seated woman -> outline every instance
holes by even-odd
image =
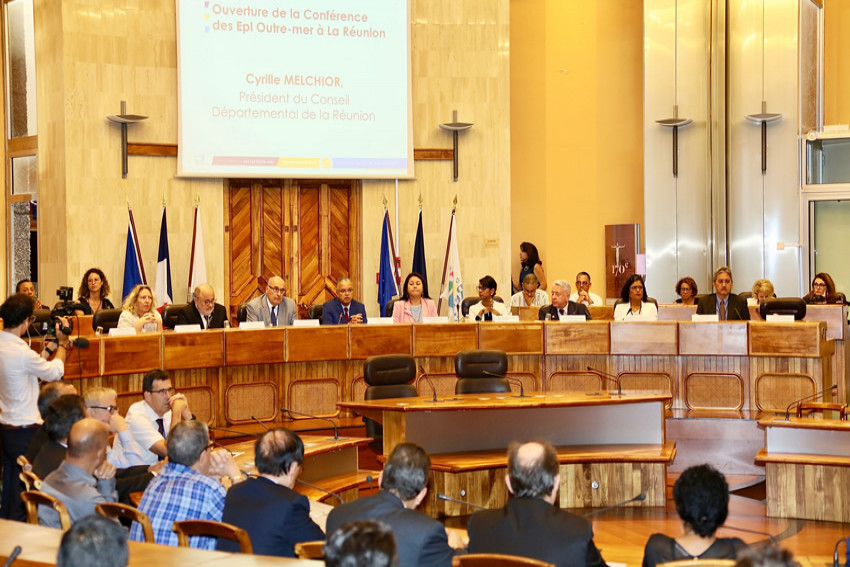
[[[761,305],[766,299],[774,297],[774,288],[772,283],[766,279],[759,279],[754,284],[752,290],[752,301],[748,300],[748,304],[757,305]]]
[[[812,281],[812,289],[803,298],[804,302],[808,304],[839,304],[843,303],[843,296],[836,292],[834,281],[828,273],[822,272],[816,274]]]
[[[652,567],[670,561],[693,559],[735,559],[740,551],[746,548],[746,544],[739,538],[717,538],[714,533],[724,523],[728,513],[729,492],[728,485],[723,475],[708,465],[699,465],[687,469],[674,484],[673,495],[677,511],[682,521],[684,534],[674,539],[662,534],[653,534],[649,539],[644,550],[643,567]]]
[[[403,292],[400,298],[393,305],[393,323],[400,323],[421,322],[424,317],[434,317],[438,316],[436,306],[429,296],[427,287],[422,276],[416,272],[411,272],[406,278],[403,287]]]
[[[521,270],[518,279],[512,281],[512,289],[518,291],[526,275],[533,273],[538,279],[539,288],[543,290],[547,290],[547,282],[538,251],[535,245],[529,242],[522,242],[520,245],[520,254]]]
[[[153,307],[155,303],[155,299],[152,291],[150,287],[146,285],[136,285],[127,297],[122,306],[123,311],[119,319],[117,326],[119,328],[134,327],[137,333],[146,332],[156,332],[162,330],[162,321],[160,315]]]
[[[679,280],[676,285],[675,290],[677,294],[681,297],[675,301],[675,303],[685,305],[697,305],[696,297],[698,292],[698,288],[694,279],[688,276]]]
[[[494,316],[511,315],[510,309],[501,302],[494,300],[497,287],[497,281],[492,277],[487,275],[479,280],[478,292],[480,301],[470,306],[467,317],[467,321],[492,321]]]
[[[628,278],[621,291],[621,302],[615,306],[614,313],[614,321],[626,321],[631,319],[648,320],[657,320],[658,316],[656,305],[649,302],[642,275],[634,274]]]
[[[77,315],[93,315],[102,309],[114,309],[114,305],[107,297],[110,291],[109,285],[104,273],[98,268],[93,267],[86,271],[82,279],[78,292],[78,302],[82,309],[77,311]]]

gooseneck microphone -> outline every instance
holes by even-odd
[[[208,427],[208,431],[214,431],[230,433],[237,434],[241,437],[258,437],[260,434],[243,431],[212,427]]]
[[[609,511],[618,508],[625,506],[630,503],[636,501],[644,501],[646,498],[646,494],[642,492],[635,496],[627,500],[617,503],[613,505],[597,509],[587,513],[582,516],[586,518],[591,516]]]
[[[263,427],[265,431],[270,431],[269,427],[254,415],[250,415],[251,419],[258,423]]]
[[[833,563],[833,567],[840,567],[839,556],[839,545],[843,542],[848,538],[842,537],[835,543],[834,550]],[[17,550],[19,548],[16,548],[16,552]]]
[[[586,370],[607,380],[611,381],[615,383],[618,389],[617,394],[622,396],[622,391],[621,382],[619,378],[613,375],[602,372],[597,370],[590,366],[586,366]]]
[[[489,510],[489,508],[461,500],[453,498],[439,492],[436,497],[440,500],[447,501],[464,505],[475,509],[482,510]]]
[[[13,550],[7,560],[4,564],[4,567],[9,567],[15,561],[22,551],[22,547],[18,544]]]
[[[319,491],[332,497],[338,500],[340,504],[345,504],[345,502],[340,495],[325,489],[314,484],[300,479],[296,479],[296,482],[304,485]]]
[[[789,404],[786,409],[785,416],[785,421],[790,421],[790,409],[797,404],[824,396],[828,392],[835,390],[837,390],[838,386],[836,383],[835,385],[820,391],[813,394],[794,401]]]
[[[436,389],[428,374],[420,364],[419,368],[420,372],[420,377],[425,379],[428,384],[432,390],[433,394],[432,403],[437,403],[441,401],[437,399],[437,394]]]
[[[520,389],[520,392],[519,396],[514,396],[520,398],[527,397],[531,397],[524,394],[524,386],[521,380],[517,378],[506,375],[501,375],[491,372],[487,370],[482,370],[482,374],[492,377],[497,378],[503,378],[511,383],[518,384]]]
[[[764,536],[769,540],[772,545],[778,545],[778,541],[774,536],[767,532],[742,528],[724,524],[723,528],[745,533],[749,533]]]
[[[287,413],[291,415],[296,415],[319,420],[328,422],[332,424],[334,432],[334,440],[339,440],[338,429],[336,422],[331,419],[294,411],[284,407],[285,408],[281,408],[281,412]]]

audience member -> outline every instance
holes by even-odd
[[[82,308],[77,310],[77,315],[93,315],[102,309],[114,309],[114,306],[108,298],[110,291],[110,286],[103,271],[98,268],[94,267],[86,271],[82,279],[78,292],[78,306]]]
[[[549,297],[546,291],[539,288],[539,283],[537,278],[533,273],[529,273],[522,279],[522,289],[511,297],[508,307],[541,307],[549,304]]]
[[[56,562],[56,567],[90,567],[94,565],[101,567],[124,567],[128,564],[129,556],[126,531],[116,522],[98,515],[93,514],[80,519],[63,535]]]
[[[352,281],[349,277],[345,276],[338,279],[336,284],[337,292],[337,296],[323,304],[321,325],[354,324],[367,323],[367,318],[365,305],[353,299],[354,295],[354,286]]]
[[[254,554],[287,557],[296,557],[294,547],[297,543],[324,539],[324,531],[310,518],[310,504],[307,498],[293,490],[296,480],[303,468],[304,448],[303,442],[297,434],[285,429],[274,429],[264,433],[255,443],[255,462],[259,476],[232,487],[227,493],[221,521],[243,528],[251,538]],[[239,552],[239,543],[219,538],[217,550]]]
[[[266,327],[291,326],[296,318],[297,310],[295,302],[286,296],[287,290],[287,285],[284,279],[278,276],[273,276],[268,281],[265,294],[246,303],[247,321],[252,322],[262,321]]]
[[[698,288],[694,279],[688,276],[679,280],[676,285],[675,290],[680,297],[674,302],[678,304],[689,305],[696,305],[697,303],[696,297],[698,293]]]
[[[406,442],[396,446],[390,455],[378,480],[381,490],[375,495],[358,499],[335,507],[328,516],[326,530],[328,534],[332,534],[345,524],[358,520],[379,520],[389,525],[394,534],[399,555],[399,567],[451,566],[453,551],[449,544],[445,528],[441,523],[416,510],[427,494],[431,460],[421,447]]]
[[[760,279],[756,280],[752,288],[752,293],[753,303],[756,305],[761,305],[766,299],[774,297],[774,286],[768,279]]]
[[[394,323],[412,323],[421,322],[424,317],[437,317],[437,307],[429,296],[427,284],[419,273],[411,272],[405,279],[401,296],[393,305],[393,316]]]
[[[140,285],[135,286],[124,301],[117,326],[121,328],[134,328],[137,333],[148,332],[162,331],[162,318],[155,308],[156,301],[152,289],[147,285]]]
[[[192,420],[192,415],[185,396],[174,391],[168,373],[160,368],[147,373],[143,379],[143,400],[132,404],[126,413],[126,423],[134,437],[143,450],[143,464],[151,465],[167,456],[166,438],[171,430],[183,420]]]
[[[587,321],[591,319],[589,311],[585,305],[576,303],[568,299],[570,296],[570,284],[564,280],[557,280],[553,283],[552,290],[552,302],[548,309],[541,308],[539,312],[539,319],[544,321],[547,317],[551,320],[558,320],[567,315],[583,315]]]
[[[614,320],[619,321],[627,321],[633,319],[648,320],[655,321],[658,317],[657,308],[655,304],[649,301],[644,280],[642,276],[638,274],[633,274],[626,280],[621,291],[621,302],[616,305],[614,311]]]
[[[177,325],[199,325],[202,330],[213,328],[224,328],[227,317],[227,310],[223,305],[216,303],[214,289],[209,284],[199,284],[193,292],[193,300],[177,312]]]
[[[560,483],[559,466],[556,450],[549,442],[512,443],[508,452],[508,473],[504,481],[512,497],[504,508],[477,512],[470,517],[467,527],[469,535],[469,553],[493,553],[523,556],[551,563],[560,567],[591,566],[604,566],[605,562],[594,543],[591,523],[583,518],[559,509],[556,505]]]
[[[808,304],[840,304],[844,302],[843,295],[838,293],[834,282],[830,275],[824,271],[816,274],[812,281],[812,285],[811,289],[802,299]]]
[[[58,468],[47,476],[42,483],[41,491],[63,502],[67,510],[72,523],[95,512],[95,506],[99,503],[117,501],[115,467],[105,460],[108,441],[108,431],[105,425],[95,420],[86,418],[77,422],[72,426],[68,439],[68,450],[65,458]],[[59,514],[49,506],[39,506],[38,514],[40,522],[44,525],[60,528]]]
[[[800,567],[800,563],[794,560],[793,555],[788,551],[775,545],[768,545],[764,546],[756,546],[745,549],[740,552],[736,563],[736,567]]]
[[[544,270],[539,255],[537,247],[533,244],[529,242],[521,242],[519,259],[520,257],[521,270],[518,279],[512,279],[512,283],[513,289],[520,290],[520,284],[528,274],[534,274],[539,282],[540,289],[547,290],[547,282]]]
[[[649,538],[644,551],[643,567],[652,567],[666,562],[696,558],[701,559],[735,559],[740,551],[746,547],[745,543],[738,538],[717,538],[714,533],[725,522],[728,512],[729,492],[728,485],[723,475],[709,465],[699,465],[687,469],[674,484],[673,494],[678,514],[682,521],[684,533],[675,539],[662,534],[654,534]]]
[[[704,296],[698,303],[696,314],[717,314],[719,320],[750,320],[749,310],[746,301],[735,294],[731,293],[733,282],[732,274],[730,268],[726,266],[721,266],[715,270],[713,280],[715,293]]]
[[[16,293],[21,293],[26,295],[33,299],[34,303],[34,309],[42,309],[44,308],[41,301],[37,295],[34,283],[29,279],[23,279],[18,282],[16,286]]]
[[[580,304],[589,305],[602,306],[606,304],[600,296],[590,291],[592,285],[589,273],[582,271],[577,274],[575,283],[577,291],[569,296],[569,300]]]
[[[225,450],[212,452],[207,425],[202,422],[192,420],[179,422],[172,430],[167,440],[168,462],[157,477],[153,479],[144,493],[138,507],[143,512],[151,519],[156,544],[178,546],[178,539],[172,528],[174,522],[193,519],[221,521],[225,498],[225,489],[218,478],[227,475],[234,484],[242,480],[242,474],[229,452]],[[190,547],[210,550],[215,549],[216,539],[208,537],[191,537]],[[130,532],[130,539],[134,541],[144,541],[144,535],[140,525],[134,522]]]
[[[392,567],[397,564],[396,543],[391,529],[384,523],[377,521],[368,521],[364,520],[345,524],[339,529],[330,535],[324,549],[325,567]]]
[[[499,316],[510,315],[510,310],[500,301],[494,299],[497,288],[497,282],[493,277],[486,275],[479,280],[479,284],[477,289],[480,301],[470,306],[466,320],[475,321],[492,321],[494,316]]]
[[[40,390],[37,402],[38,410],[42,420],[46,417],[48,408],[50,404],[60,397],[66,395],[77,395],[77,391],[74,385],[70,382],[63,380],[45,383]],[[43,424],[36,429],[32,438],[24,455],[27,460],[32,463],[43,445],[49,441],[46,430]]]
[[[39,478],[44,479],[52,472],[57,469],[66,457],[66,450],[71,429],[75,423],[85,418],[85,407],[82,397],[75,395],[66,395],[58,398],[48,407],[45,417],[44,427],[49,441],[41,447],[32,463],[32,470]]]

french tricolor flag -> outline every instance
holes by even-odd
[[[166,208],[164,205],[162,211],[161,229],[159,239],[159,246],[156,275],[154,290],[155,295],[158,299],[160,304],[155,307],[160,311],[166,305],[173,303],[172,284],[170,270],[170,258],[167,233]]]

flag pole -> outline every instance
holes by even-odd
[[[457,195],[456,195],[453,202],[452,216],[450,221],[449,234],[447,241],[446,251],[442,276],[441,283],[440,296],[439,296],[437,313],[440,313],[445,285],[445,281],[450,250],[451,242],[452,227],[454,222],[457,203]]]
[[[139,242],[133,215],[132,208],[128,206],[129,215],[130,219],[130,224],[135,244],[136,244],[136,253],[142,277],[143,282],[147,284],[146,276],[139,248]]]
[[[193,277],[194,262],[196,245],[197,225],[198,214],[199,196],[196,194],[194,201],[195,208],[193,218],[193,230],[191,248],[189,273],[188,284],[187,303],[192,302],[193,292],[191,288]]]

